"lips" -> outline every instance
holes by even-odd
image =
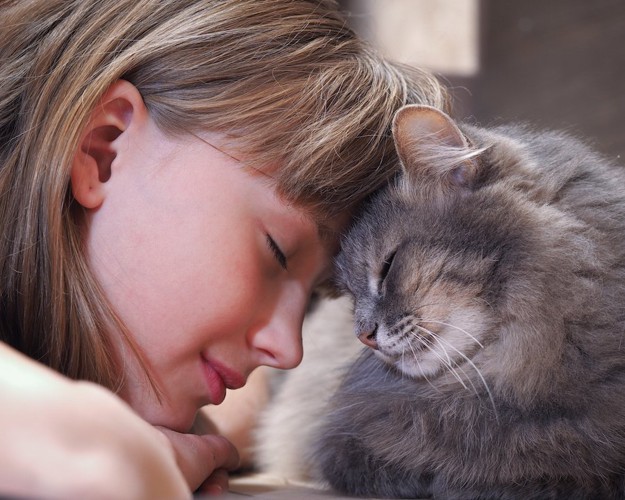
[[[211,404],[217,405],[224,401],[226,394],[226,389],[238,389],[245,385],[246,379],[241,375],[220,362],[202,357],[204,372],[207,384]]]

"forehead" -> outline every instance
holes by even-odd
[[[280,184],[278,173],[280,169],[279,163],[258,168],[254,164],[254,160],[244,153],[237,140],[220,133],[205,131],[199,134],[193,134],[208,145],[221,153],[230,160],[241,165],[250,174],[266,181],[268,186],[274,191],[279,203],[289,206],[301,215],[304,222],[313,224],[317,231],[318,239],[330,254],[334,255],[338,252],[341,236],[347,227],[354,213],[354,209],[339,210],[333,207],[332,215],[328,215],[329,210],[320,208],[315,205],[323,206],[325,201],[321,194],[316,201],[307,200],[303,202],[286,194],[285,187]]]
[[[348,209],[341,211],[337,210],[331,214],[324,208],[320,208],[324,203],[317,204],[308,200],[302,201],[287,195],[284,191],[276,178],[271,171],[252,169],[251,173],[265,179],[274,191],[277,200],[283,205],[288,207],[299,216],[304,223],[314,226],[318,240],[330,255],[336,255],[339,250],[341,238],[350,225],[353,217],[354,209]]]

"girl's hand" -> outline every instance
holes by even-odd
[[[87,382],[74,382],[33,361],[0,342],[0,436],[0,493],[8,496],[110,499],[183,499],[191,497],[191,493],[179,468],[171,446],[154,428],[139,417],[120,399],[104,388]]]
[[[262,366],[252,372],[243,388],[228,392],[227,396],[224,402],[218,406],[208,405],[199,410],[194,426],[197,430],[199,424],[205,427],[202,431],[194,430],[197,434],[212,433],[217,433],[227,437],[236,447],[241,459],[240,467],[245,468],[253,467],[254,431],[257,426],[257,419],[269,401],[269,392],[270,380],[276,370]]]
[[[200,490],[205,493],[214,494],[220,494],[226,492],[228,487],[228,471],[236,469],[239,464],[239,456],[237,450],[225,437],[215,434],[205,434],[200,431],[205,429],[195,429],[201,435],[179,433],[163,427],[157,427],[168,439],[174,450],[178,465],[192,491]]]

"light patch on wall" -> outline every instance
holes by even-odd
[[[374,42],[386,56],[398,61],[452,76],[471,77],[479,71],[479,0],[356,0],[349,3],[354,14],[355,27]]]

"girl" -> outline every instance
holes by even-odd
[[[236,449],[220,435],[191,433],[199,407],[222,402],[226,388],[239,389],[258,365],[286,368],[296,367],[301,357],[300,328],[311,291],[327,278],[338,235],[355,206],[393,174],[393,147],[388,131],[393,112],[408,101],[444,107],[445,93],[430,76],[414,72],[410,78],[371,52],[346,26],[333,1],[276,0],[11,0],[0,2],[0,341],[0,430],[0,492],[41,496],[184,497],[202,484],[217,491],[225,486],[225,470],[237,467]]]

